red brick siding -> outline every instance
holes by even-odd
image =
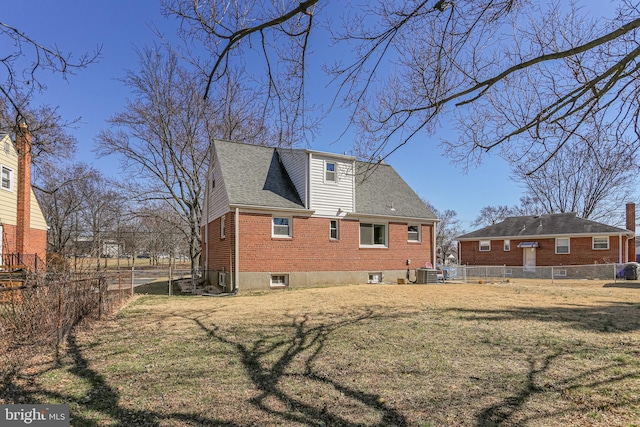
[[[5,224],[2,228],[3,233],[2,240],[3,246],[2,250],[3,254],[25,254],[30,255],[37,254],[41,261],[46,261],[47,234],[47,230],[30,229],[32,228],[27,229],[23,237],[23,250],[19,251],[17,247],[17,226]]]
[[[539,246],[536,250],[536,265],[541,266],[574,265],[581,265],[597,263],[606,263],[619,262],[620,258],[619,253],[620,248],[619,241],[619,236],[609,236],[609,250],[592,250],[592,237],[570,237],[570,254],[555,254],[555,238],[510,240],[510,251],[503,251],[504,240],[491,240],[491,250],[487,252],[479,252],[479,241],[463,241],[459,243],[461,263],[472,265],[498,265],[523,266],[523,249],[517,247],[520,242],[538,241]],[[622,249],[624,257],[627,242],[626,237],[622,236]]]
[[[221,238],[221,218],[218,218],[208,224],[208,254],[206,254],[207,246],[204,237],[206,236],[204,226],[202,232],[203,239],[202,254],[202,259],[209,263],[205,267],[206,270],[226,271],[233,271],[233,265],[235,261],[234,256],[234,238],[233,234],[235,213],[228,213],[224,215],[225,219],[225,238]]]
[[[359,222],[355,220],[339,220],[339,237],[337,241],[330,239],[330,218],[294,217],[292,222],[293,234],[292,238],[272,238],[272,215],[267,214],[241,213],[240,218],[240,270],[244,272],[333,271],[359,271],[407,269],[406,260],[411,259],[411,268],[419,267],[432,260],[431,244],[434,228],[430,225],[422,225],[422,242],[407,242],[407,223],[388,223],[388,248],[359,248]],[[210,237],[210,241],[215,241],[215,231]]]

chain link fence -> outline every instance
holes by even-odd
[[[632,278],[629,269],[629,264],[609,263],[611,264],[598,264],[563,266],[539,266],[533,267],[511,266],[476,266],[452,265],[443,268],[445,282],[456,283],[463,283],[483,281],[488,282],[506,282],[512,279],[535,279],[555,281],[568,280],[608,280],[617,281]]]

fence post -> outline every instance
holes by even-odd
[[[168,293],[170,297],[172,294],[172,269],[171,265],[169,265],[168,276]]]
[[[62,338],[63,316],[63,286],[61,282],[59,286],[58,304],[58,308],[57,337],[56,350],[56,354],[58,354],[59,349]]]
[[[131,268],[131,286],[130,291],[131,296],[135,295],[134,294],[134,271],[135,267],[133,265]]]

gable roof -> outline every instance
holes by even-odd
[[[556,235],[560,236],[564,236],[577,234],[581,235],[616,234],[625,233],[623,234],[633,233],[628,230],[577,217],[577,213],[563,213],[559,214],[552,214],[531,216],[509,217],[501,222],[472,232],[458,237],[458,240],[475,240],[485,238],[507,238],[552,236]]]
[[[219,164],[230,205],[241,205],[261,207],[289,209],[305,209],[305,206],[283,164],[276,148],[219,140],[214,140],[213,145]],[[354,214],[363,215],[404,217],[437,220],[436,216],[431,210],[397,173],[391,166],[383,164],[374,165],[364,162],[355,162],[357,178],[355,185],[356,208]],[[297,149],[288,150],[304,155],[294,157],[306,161],[309,150]],[[341,158],[349,157],[342,155],[334,155]],[[322,154],[333,156],[331,152]]]
[[[292,182],[282,164],[276,148],[218,140],[214,140],[214,147],[222,173],[230,205],[243,205],[290,209],[301,209],[305,208]]]
[[[392,167],[386,164],[374,164],[363,162],[356,162],[356,184],[355,192],[356,196],[355,213],[365,215],[388,216],[429,219],[436,220],[436,216],[423,200],[417,195]]]

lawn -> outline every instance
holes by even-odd
[[[564,426],[569,425],[640,426],[640,285],[591,281],[549,283],[517,282],[501,284],[434,285],[367,285],[274,291],[227,297],[196,297],[136,296],[111,319],[74,331],[58,359],[38,359],[16,382],[4,385],[3,402],[68,403],[75,426],[249,426],[254,425],[281,426]]]

